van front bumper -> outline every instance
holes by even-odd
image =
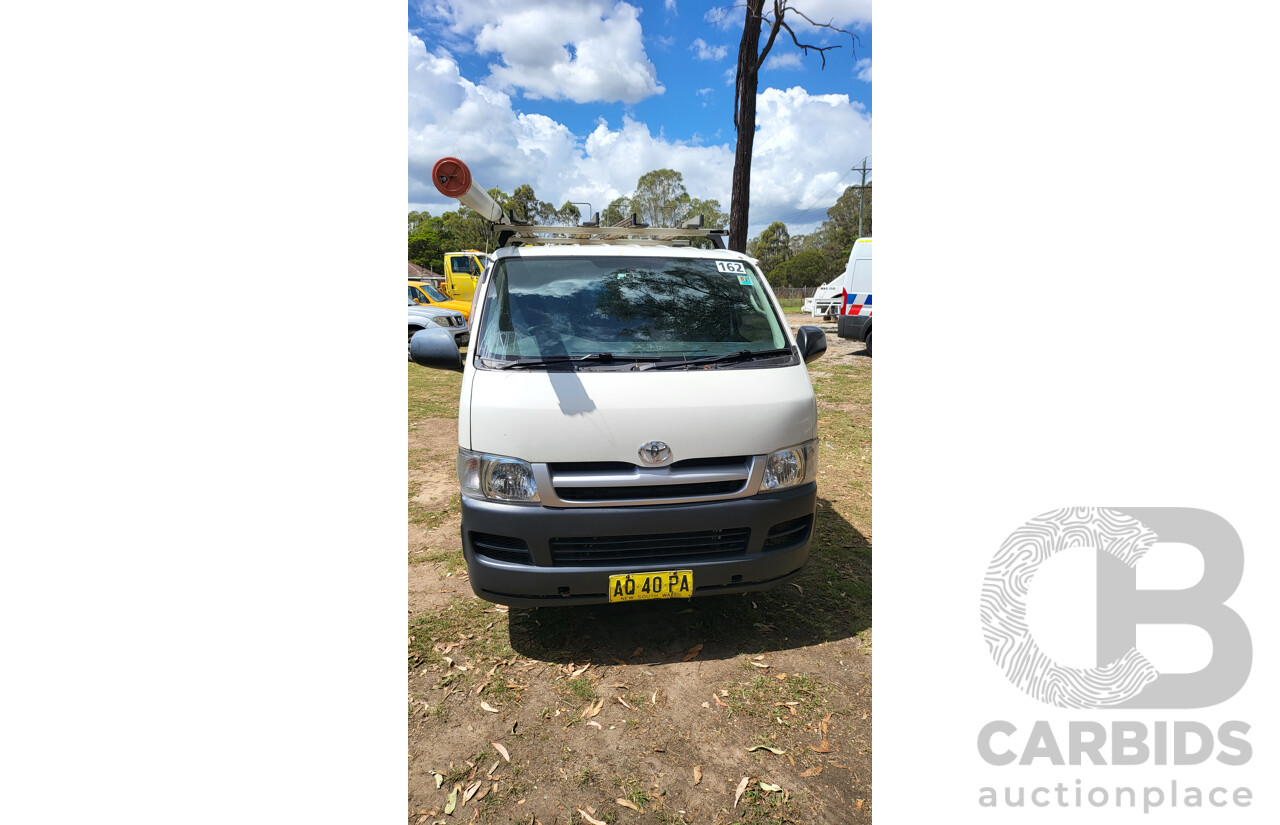
[[[762,590],[782,585],[798,575],[808,559],[816,508],[816,482],[790,490],[738,499],[677,505],[554,509],[535,505],[514,505],[462,497],[462,541],[472,589],[478,597],[499,604],[520,607],[607,603],[609,575],[680,569],[693,571],[694,596]]]

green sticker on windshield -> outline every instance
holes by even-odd
[[[740,284],[749,286],[753,284],[751,277],[748,275],[739,275],[738,278]]]

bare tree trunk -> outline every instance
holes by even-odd
[[[758,50],[764,0],[748,0],[745,23],[738,54],[735,94],[735,111],[736,145],[730,204],[729,249],[745,253],[748,237],[751,165],[756,119],[756,103],[759,61]]]

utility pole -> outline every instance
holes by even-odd
[[[864,158],[860,167],[854,167],[851,171],[861,171],[861,185],[858,187],[860,191],[859,217],[858,238],[863,237],[863,216],[865,208],[865,191],[867,186],[866,181],[867,173],[872,169],[865,164],[869,156]]]

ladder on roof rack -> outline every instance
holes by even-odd
[[[592,222],[576,226],[534,225],[515,221],[479,186],[472,181],[470,171],[462,161],[451,157],[443,157],[433,166],[432,179],[438,191],[447,196],[455,198],[478,213],[498,234],[498,248],[510,244],[628,244],[662,246],[687,245],[692,238],[707,238],[719,249],[726,249],[724,239],[729,232],[724,229],[704,229],[702,215],[678,228],[652,227],[639,221],[636,214],[616,226],[600,226],[598,212]]]

